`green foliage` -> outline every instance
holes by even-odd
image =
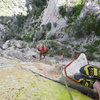
[[[63,17],[67,16],[66,15],[66,6],[60,6],[59,8],[59,12],[62,16]]]
[[[10,30],[11,31],[7,34],[6,35],[4,38],[4,41],[6,41],[10,39],[14,39],[21,40],[21,34],[24,23],[28,17],[29,16],[25,16],[21,14],[17,15],[13,17],[4,18],[4,20],[2,22],[7,24],[5,24]],[[5,21],[6,19],[6,23]]]
[[[72,35],[77,38],[87,37],[85,36],[89,35],[94,34],[97,36],[100,36],[100,27],[99,29],[100,23],[100,19],[97,20],[97,16],[93,15],[95,14],[87,13],[86,15],[83,19],[79,20],[76,20],[78,16],[79,16],[82,9],[84,5],[83,2],[83,0],[79,0],[80,2],[81,3],[77,3],[74,5],[73,3],[73,6],[68,6],[68,5],[67,3],[65,8],[65,6],[61,6],[59,12],[60,10],[60,14],[64,17],[66,16],[68,18],[68,22],[72,23],[70,25],[70,26],[65,28],[64,31],[66,33],[71,33],[69,32],[73,33],[71,32],[75,33]],[[68,11],[65,10],[67,9]]]
[[[47,4],[47,0],[34,0],[32,4],[32,8],[33,8],[32,12],[29,14],[33,13],[31,14],[35,17],[34,18],[38,19],[42,12],[45,8],[45,7]]]
[[[79,15],[83,7],[83,4],[79,5],[78,5],[71,8],[72,10],[71,11],[66,13],[66,15],[69,20],[69,22],[72,22],[76,20],[78,15]]]
[[[44,7],[42,5],[41,8],[38,8],[34,9],[34,10],[33,14],[36,19],[38,19],[44,9]]]
[[[71,6],[71,4],[70,3],[63,6],[60,6],[59,9],[59,13],[63,16],[61,17],[65,17],[66,16],[69,20],[69,22],[72,22],[76,20],[78,15],[79,15],[83,7],[83,0],[77,0],[79,1],[75,2],[72,4],[74,6]],[[70,8],[72,10],[70,11],[66,11],[66,9],[67,9]]]
[[[29,32],[25,32],[23,38],[24,40],[29,41],[34,41],[32,40],[36,41],[43,40],[46,38],[46,34],[51,28],[51,23],[49,23],[46,25],[44,25],[40,26],[41,22],[37,21],[33,22],[32,22],[27,29],[28,31]]]
[[[93,24],[95,24],[95,29],[94,29],[96,36],[100,36],[100,19],[95,21],[97,22]]]
[[[66,57],[71,57],[72,55],[70,51],[70,48],[68,48],[65,46],[56,41],[48,41],[47,44],[48,49],[49,47],[48,51],[48,55],[52,56],[57,55],[64,55]]]
[[[93,45],[97,47],[100,45],[100,40],[96,40]]]
[[[16,16],[17,20],[16,24],[20,27],[22,27],[22,26],[26,20],[27,18],[27,16],[19,15]]]
[[[22,39],[26,41],[33,41],[34,32],[32,30],[31,32],[27,32],[27,33],[23,35]]]
[[[100,34],[100,27],[99,29],[100,24],[100,20],[97,21],[97,17],[95,15],[91,14],[87,14],[83,19],[76,24],[75,22],[74,27],[75,32],[76,31],[75,37],[79,38],[92,34],[96,34],[98,37]]]
[[[33,39],[33,38],[27,35],[23,37],[23,40],[28,41],[32,41]]]
[[[84,53],[87,55],[87,59],[91,61],[94,60],[96,60],[96,57],[92,55],[94,54],[87,52]]]
[[[42,34],[41,39],[44,40],[45,40],[46,34],[46,32],[42,32]]]
[[[23,40],[28,41],[34,41],[32,40],[36,41],[40,39],[41,37],[41,33],[43,32],[41,28],[40,30],[40,26],[41,22],[40,22],[36,20],[36,21],[33,22],[29,24],[30,25],[26,27],[27,31],[26,29],[27,32],[24,33],[22,37]]]
[[[46,24],[46,28],[48,32],[49,31],[51,30],[51,23],[47,23],[49,24]]]
[[[34,0],[33,3],[37,6],[35,7],[40,7],[47,4],[47,0]]]
[[[92,46],[92,45],[88,45],[83,47],[88,50],[85,51],[88,52],[93,53],[99,50],[98,49],[98,48]]]
[[[95,55],[99,55],[100,53],[99,49],[100,41],[100,40],[97,40],[90,45],[88,45],[84,46],[85,50],[85,54],[87,55],[88,60],[95,60],[99,61],[100,57]]]

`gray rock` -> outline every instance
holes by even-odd
[[[20,49],[28,47],[28,43],[24,41],[18,40],[9,40],[4,43],[2,48],[5,49],[9,48],[10,47],[19,48]]]
[[[36,53],[35,49],[25,48],[21,49],[15,48],[13,47],[14,46],[10,47],[2,51],[2,55],[6,57],[12,57],[18,59],[22,61],[31,61],[37,57],[37,53]]]

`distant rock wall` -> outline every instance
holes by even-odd
[[[43,0],[45,1],[39,0],[21,0],[19,4],[18,0],[15,1],[11,0],[5,1],[7,0],[2,0],[0,3],[0,10],[5,13],[1,13],[0,18],[0,47],[2,47],[2,43],[8,40],[13,39],[25,41],[30,42],[38,43],[38,41],[43,40],[41,41],[47,40],[51,40],[58,41],[63,44],[70,48],[69,53],[70,51],[70,55],[72,55],[76,52],[80,52],[79,53],[83,52],[87,54],[92,61],[94,59],[99,60],[100,58],[100,51],[99,53],[100,45],[100,27],[99,29],[100,23],[100,2],[97,0],[94,1],[90,0],[89,1],[83,0],[68,0],[66,3],[66,0]],[[63,51],[59,50],[61,51],[60,53]],[[58,52],[57,50],[56,53]]]

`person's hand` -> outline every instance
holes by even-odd
[[[93,85],[93,86],[97,91],[99,96],[99,100],[100,100],[100,82],[98,81],[96,81]]]
[[[80,70],[81,75],[80,73],[80,75],[76,75],[74,76],[75,80],[78,80],[76,81],[83,85],[87,87],[91,88],[95,87],[95,82],[100,80],[100,68],[97,67],[92,65],[85,65],[87,66],[83,66]],[[94,84],[94,85],[93,86],[93,84]],[[99,85],[99,87],[100,87],[100,86]]]

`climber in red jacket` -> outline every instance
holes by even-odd
[[[37,45],[36,48],[39,52],[40,57],[40,61],[42,58],[45,58],[45,55],[47,51],[47,47],[45,45],[41,46]]]

